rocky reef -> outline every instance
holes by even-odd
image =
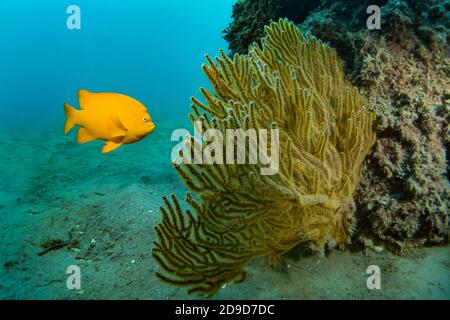
[[[336,49],[338,55],[344,62],[344,70],[351,81],[367,99],[370,107],[377,113],[377,140],[372,154],[366,159],[362,179],[355,196],[357,225],[353,243],[356,247],[369,246],[374,243],[382,243],[392,250],[399,251],[410,246],[447,243],[449,238],[449,218],[448,214],[449,192],[448,151],[449,139],[449,104],[450,100],[449,69],[450,4],[449,0],[407,0],[361,1],[343,0],[301,1],[279,0],[268,1],[244,0],[237,3],[234,8],[233,21],[225,31],[232,52],[246,53],[252,42],[259,42],[264,25],[269,21],[286,17],[293,20],[302,31],[309,33]],[[366,7],[373,4],[379,5],[381,9],[381,30],[368,30]]]
[[[261,38],[264,34],[264,26],[269,24],[271,21],[275,21],[282,17],[289,17],[290,20],[297,24],[305,19],[310,11],[319,5],[320,1],[314,0],[310,1],[288,0],[251,0],[243,1],[241,0],[236,2],[233,8],[233,21],[228,28],[224,31],[225,37],[229,44],[230,50],[232,54],[237,53],[243,54],[247,53],[250,45]]]

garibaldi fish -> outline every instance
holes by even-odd
[[[77,138],[78,143],[84,143],[95,140],[102,140],[107,141],[102,149],[102,153],[107,153],[112,151],[124,144],[130,144],[139,141],[154,130],[155,126],[145,106],[138,101],[126,95],[115,93],[95,93],[84,90],[79,90],[78,95],[81,110],[78,110],[64,103],[64,109],[66,116],[66,120],[64,128],[65,135],[75,126],[79,126]]]

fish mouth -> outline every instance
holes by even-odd
[[[136,136],[135,134],[136,138],[141,139],[148,135],[149,134],[154,131],[155,127],[154,125],[150,127],[149,127],[147,131],[147,132],[140,134],[136,134]]]

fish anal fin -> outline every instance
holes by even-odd
[[[80,128],[78,131],[77,139],[78,143],[83,144],[97,139],[96,137],[91,134],[84,128]]]
[[[103,147],[101,151],[103,154],[108,153],[115,150],[115,149],[119,148],[122,144],[123,143],[120,143],[112,141],[108,141]]]

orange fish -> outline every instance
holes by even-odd
[[[103,140],[107,141],[102,149],[102,153],[107,153],[112,151],[124,144],[130,144],[139,141],[154,130],[155,126],[144,105],[138,101],[128,96],[115,93],[94,93],[79,89],[78,96],[81,110],[78,110],[64,103],[64,107],[66,118],[64,133],[66,134],[75,126],[79,126],[77,138],[78,143],[84,143],[95,140]]]

